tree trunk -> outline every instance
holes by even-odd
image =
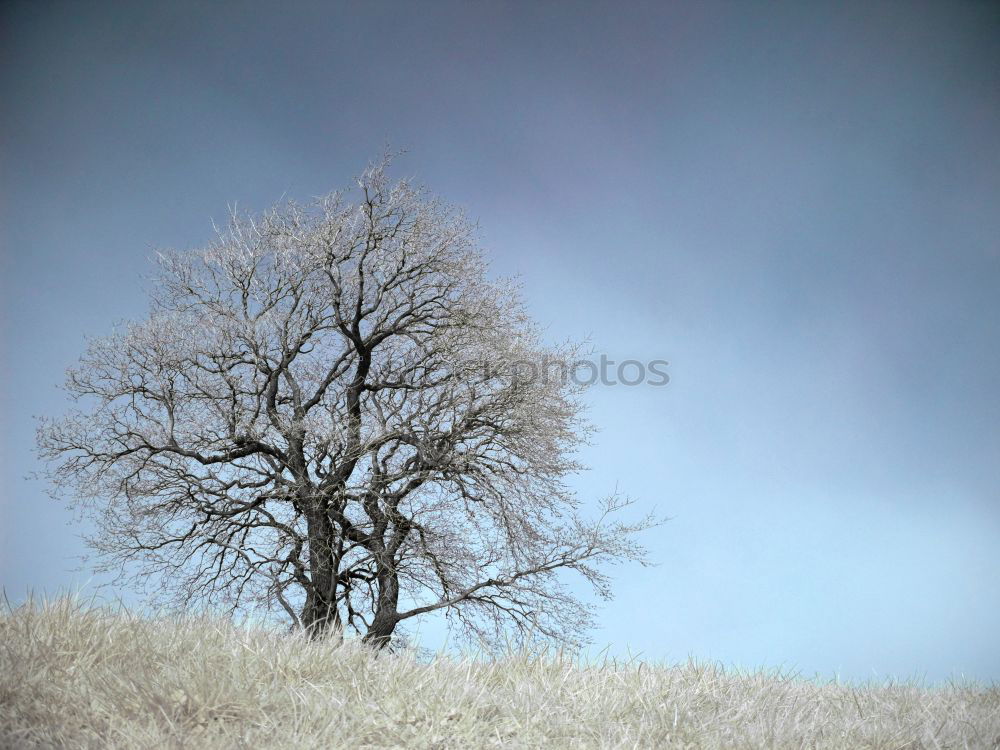
[[[301,623],[310,636],[316,638],[322,637],[329,632],[339,632],[341,628],[339,613],[334,603],[321,596],[314,589],[307,592],[307,597],[300,616]]]
[[[376,611],[370,627],[363,638],[363,641],[380,649],[390,645],[392,634],[399,621],[398,608],[399,587],[398,576],[392,568],[383,567],[377,574],[379,593]]]
[[[341,632],[340,614],[336,604],[335,571],[332,557],[333,527],[324,513],[320,511],[307,516],[308,526],[310,584],[300,619],[303,626],[312,637],[320,637],[330,631]]]

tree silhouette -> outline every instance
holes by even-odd
[[[386,645],[400,622],[442,608],[463,634],[490,645],[510,636],[577,642],[590,622],[589,610],[559,578],[561,569],[576,570],[605,598],[612,593],[601,564],[645,558],[634,536],[654,522],[648,517],[630,525],[612,519],[626,501],[607,497],[598,520],[584,520],[565,479],[580,467],[572,455],[591,429],[581,416],[580,389],[568,375],[580,353],[576,345],[544,346],[511,281],[490,281],[470,223],[458,212],[405,181],[390,182],[384,162],[366,170],[353,192],[331,194],[306,208],[289,202],[258,216],[236,214],[205,250],[159,254],[149,317],[92,342],[66,382],[78,408],[39,427],[38,443],[57,494],[74,496],[98,523],[90,543],[100,553],[101,569],[117,568],[124,579],[149,582],[183,604],[202,597],[235,608],[252,602],[280,608],[314,634],[352,629],[374,644]]]

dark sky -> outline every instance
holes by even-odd
[[[674,519],[646,537],[659,568],[617,570],[620,596],[602,612],[596,642],[656,659],[710,658],[745,666],[780,665],[822,675],[1000,678],[1000,92],[1000,5],[993,3],[799,3],[6,3],[0,13],[0,215],[2,314],[0,581],[11,598],[86,583],[88,575],[68,572],[81,548],[72,514],[25,477],[35,467],[32,415],[57,414],[66,406],[55,387],[90,336],[146,311],[142,280],[155,247],[199,247],[232,203],[259,210],[286,196],[303,200],[344,186],[386,147],[407,149],[395,167],[477,218],[496,275],[520,274],[529,306],[553,340],[590,335],[597,352],[615,360],[669,360],[669,386],[595,386],[589,397],[600,433],[583,458],[594,468],[575,483],[587,499],[619,489]]]

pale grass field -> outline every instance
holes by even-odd
[[[592,665],[557,654],[539,657],[522,654],[492,661],[451,658],[422,659],[410,653],[375,654],[356,644],[317,643],[272,630],[239,628],[219,619],[150,619],[85,606],[69,598],[0,614],[0,747],[135,748],[864,748],[995,748],[1000,746],[1000,686],[958,684],[929,688],[909,684],[867,685],[824,684],[768,673],[735,673],[713,665],[652,666],[640,663]]]

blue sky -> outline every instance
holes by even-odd
[[[586,336],[609,358],[670,361],[667,387],[594,387],[590,415],[602,430],[583,458],[593,468],[574,483],[588,499],[619,489],[674,519],[645,538],[659,567],[616,571],[619,595],[600,615],[595,643],[669,662],[692,656],[748,667],[783,666],[809,675],[1000,678],[1000,134],[1000,10],[992,3],[309,3],[237,4],[7,3],[0,26],[0,280],[2,284],[0,580],[10,598],[85,584],[86,573],[72,573],[81,523],[26,475],[34,469],[32,415],[57,414],[65,407],[57,385],[90,336],[146,312],[142,278],[154,248],[200,246],[231,203],[261,210],[284,196],[305,199],[343,186],[388,144],[408,150],[395,166],[476,217],[495,274],[519,274],[530,309],[554,340]]]

